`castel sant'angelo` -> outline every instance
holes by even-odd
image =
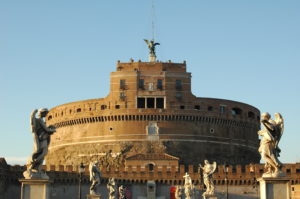
[[[96,159],[102,161],[102,165],[111,166],[123,166],[127,160],[140,160],[144,165],[155,164],[155,160],[176,160],[183,164],[198,164],[204,160],[215,161],[219,164],[240,164],[259,163],[260,156],[257,150],[259,143],[257,132],[260,128],[260,111],[256,108],[247,104],[230,100],[201,97],[197,97],[191,93],[191,73],[187,71],[187,66],[185,60],[183,63],[161,62],[152,57],[148,62],[130,60],[125,63],[118,61],[116,65],[116,71],[110,74],[110,93],[104,98],[92,99],[68,103],[52,108],[47,116],[47,124],[56,126],[57,131],[51,138],[51,142],[46,160],[47,165],[77,165],[81,162],[87,163]],[[199,74],[193,74],[196,79]],[[114,161],[110,161],[113,157]]]

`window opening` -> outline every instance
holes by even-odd
[[[200,110],[200,105],[195,105],[194,108],[196,110]]]
[[[147,98],[147,108],[155,108],[154,98]]]
[[[232,108],[231,113],[232,111],[232,115],[241,115],[242,111],[240,108]]]
[[[180,109],[185,109],[185,107],[186,106],[182,105],[181,104]]]
[[[120,82],[120,89],[125,89],[125,87],[126,81],[123,79],[121,79]]]
[[[137,98],[137,108],[145,108],[145,98]]]
[[[220,105],[220,113],[223,114],[225,113],[225,106],[224,105]]]
[[[162,90],[163,88],[163,80],[162,79],[158,79],[157,82],[157,89],[158,89]]]
[[[213,107],[211,106],[209,106],[208,109],[208,111],[213,111]]]
[[[115,109],[120,109],[120,105],[115,105]]]
[[[248,117],[252,119],[256,118],[255,117],[255,114],[251,111],[248,112]]]
[[[177,90],[181,90],[182,88],[182,81],[180,80],[176,80],[176,88]]]
[[[139,87],[140,89],[144,89],[144,79],[139,79]]]
[[[156,98],[156,108],[160,108],[163,109],[164,107],[164,98]]]

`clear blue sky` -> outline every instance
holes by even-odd
[[[0,4],[0,136],[0,156],[5,157],[12,163],[22,161],[32,152],[32,138],[29,126],[29,115],[33,109],[43,107],[50,108],[68,102],[94,98],[105,97],[109,90],[109,72],[114,71],[117,59],[126,62],[129,58],[147,60],[148,51],[143,39],[152,37],[151,24],[151,0],[105,1],[93,0],[85,1],[73,0],[31,1],[2,0]],[[300,162],[300,133],[299,129],[300,97],[300,1],[248,0],[184,0],[154,0],[155,8],[155,39],[162,44],[157,49],[158,59],[164,61],[171,60],[175,62],[187,61],[188,71],[192,73],[192,91],[196,96],[232,99],[253,105],[263,111],[282,113],[285,120],[285,131],[280,145],[282,149],[281,160],[285,162]]]

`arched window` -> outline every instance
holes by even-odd
[[[148,165],[149,171],[154,171],[154,164],[153,163],[149,163]]]
[[[231,112],[233,113],[231,114],[235,116],[236,115],[241,115],[242,113],[242,109],[235,107],[236,108],[232,108]]]
[[[249,111],[248,114],[248,118],[254,119],[255,118],[255,114],[251,111]]]

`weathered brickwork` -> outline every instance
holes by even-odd
[[[258,163],[260,159],[257,149],[259,143],[257,132],[260,128],[259,117],[260,113],[257,108],[243,103],[223,99],[203,98],[194,96],[191,91],[191,73],[186,72],[186,63],[136,62],[124,63],[118,62],[116,71],[111,73],[110,92],[108,96],[104,98],[87,100],[60,105],[51,109],[47,118],[47,123],[57,126],[57,131],[52,137],[48,155],[46,159],[46,164],[77,165],[81,162],[87,162],[104,156],[110,149],[114,155],[118,155],[125,145],[131,145],[132,149],[136,149],[138,145],[154,140],[163,143],[166,147],[165,152],[179,158],[183,164],[196,164],[206,159],[220,163],[241,164]],[[148,135],[147,126],[154,121],[159,129],[155,135]],[[135,150],[130,150],[123,154],[130,157],[135,154]]]

